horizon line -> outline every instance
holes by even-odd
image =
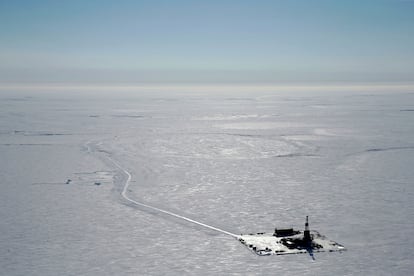
[[[309,90],[314,91],[322,91],[333,90],[338,91],[359,90],[368,91],[389,89],[408,90],[414,90],[414,82],[395,82],[373,83],[316,83],[285,83],[281,84],[269,83],[109,83],[105,84],[101,83],[6,83],[0,83],[0,90],[26,90],[30,89],[39,90],[90,90],[110,90],[115,89],[123,91],[128,91],[144,89],[157,90],[172,89],[189,90],[220,90],[224,89],[228,90],[239,89],[243,90],[246,89],[250,90],[253,88],[258,91],[271,89],[295,91]]]

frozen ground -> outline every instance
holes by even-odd
[[[414,93],[391,92],[387,93],[276,93],[219,95],[206,93],[195,96],[172,94],[98,96],[75,93],[50,94],[0,91],[0,275],[213,275],[236,274],[247,275],[409,275],[414,270],[414,169]],[[230,236],[127,201],[121,195],[128,177],[119,167],[131,173],[130,183],[125,193],[130,199],[193,219],[233,233],[273,232],[274,227],[292,227],[302,229],[304,216],[311,215],[311,228],[344,245],[349,250],[343,253],[319,253],[314,262],[306,254],[281,256],[258,257]]]

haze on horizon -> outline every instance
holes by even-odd
[[[21,83],[225,83],[255,84],[264,83],[329,83],[333,82],[354,83],[364,82],[375,83],[388,82],[395,83],[414,82],[414,1],[401,0],[327,1],[184,1],[77,1],[0,1],[0,84]]]

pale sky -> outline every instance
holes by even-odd
[[[0,84],[17,83],[239,83],[245,83],[370,82],[414,82],[414,0],[322,0],[262,1],[226,0],[186,1],[178,0],[162,1],[158,0],[142,1],[76,1],[0,1]]]

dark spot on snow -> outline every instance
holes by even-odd
[[[112,115],[112,117],[125,118],[144,118],[144,116],[140,115]]]
[[[372,149],[365,150],[368,152],[383,151],[387,149],[374,148]]]
[[[102,184],[100,182],[96,182],[95,181],[94,185],[98,186]]]
[[[315,157],[319,155],[311,154],[294,153],[289,153],[291,154],[284,154],[272,156],[275,158],[282,158],[299,157]]]
[[[414,112],[414,109],[402,109],[399,111],[404,112]]]
[[[29,131],[15,130],[14,129],[13,134],[21,134],[25,136],[59,136],[70,135],[74,135],[70,133],[58,133],[42,131]]]
[[[96,151],[108,154],[110,154],[112,153],[106,150],[100,149],[99,149]]]
[[[414,149],[414,146],[405,146],[401,147],[391,147],[379,148],[375,148],[367,149],[366,152],[379,152],[386,151],[399,150],[403,150],[407,149],[409,150]]]

